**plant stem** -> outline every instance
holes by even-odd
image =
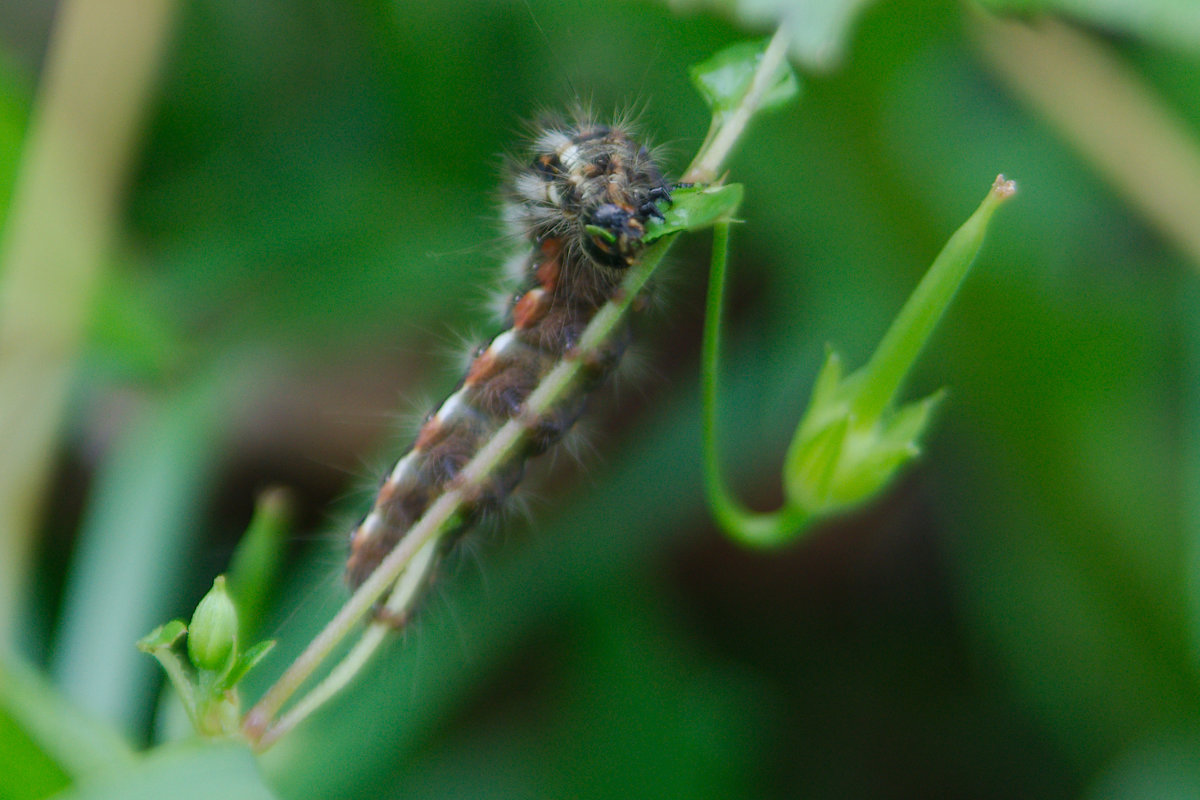
[[[241,728],[251,742],[259,742],[267,731],[272,719],[289,699],[396,580],[419,548],[448,528],[463,500],[461,492],[455,490],[442,495],[341,608],[334,617],[246,715]]]
[[[721,476],[717,424],[717,385],[719,365],[719,348],[730,222],[724,221],[714,225],[713,246],[702,348],[701,364],[703,433],[703,451],[705,479],[714,516],[727,533],[745,544],[768,547],[788,541],[808,516],[802,510],[786,505],[776,512],[758,513],[748,510],[733,497]]]
[[[175,3],[171,0],[70,0],[58,9],[47,65],[36,101],[14,188],[0,258],[0,439],[4,444],[0,459],[0,643],[11,640],[19,600],[29,572],[27,565],[45,486],[49,477],[72,369],[104,261],[116,233],[118,203],[134,153],[136,138],[169,30]]]
[[[350,652],[347,669],[335,669],[336,675],[329,687],[317,687],[319,702],[302,702],[303,714],[291,714],[275,726],[271,721],[281,708],[388,589],[400,579],[415,556],[427,546],[436,548],[441,537],[450,531],[466,505],[466,491],[456,487],[440,496],[317,636],[247,714],[242,727],[247,738],[262,748],[273,742],[327,700],[363,667],[379,643]],[[553,407],[581,379],[588,352],[600,347],[611,337],[662,258],[671,240],[670,236],[649,246],[640,261],[631,268],[615,298],[598,311],[581,336],[575,357],[558,362],[526,401],[526,415],[536,418]],[[482,485],[493,472],[517,454],[526,441],[527,429],[524,418],[507,421],[462,470],[458,479],[463,487]],[[399,603],[408,602],[403,593],[397,596]],[[382,639],[377,633],[371,633],[370,639]],[[414,592],[420,583],[413,582]]]
[[[948,241],[894,320],[869,361],[862,369],[862,386],[854,401],[854,419],[861,424],[873,424],[891,403],[899,389],[900,385],[950,303],[974,261],[987,229],[987,223],[1000,203],[1016,191],[1015,182],[1007,181],[1002,175],[997,177],[991,190],[979,207]]]
[[[353,648],[325,678],[275,723],[265,730],[256,745],[261,749],[265,749],[343,689],[369,661],[373,654],[393,629],[386,621],[374,620]],[[438,538],[431,538],[411,559],[386,602],[387,614],[394,619],[411,613],[413,603],[436,565],[441,544]]]
[[[686,183],[706,184],[716,181],[722,165],[741,136],[760,103],[785,57],[789,40],[787,25],[783,24],[775,33],[760,61],[753,79],[742,101],[720,128],[709,132],[698,154],[684,174],[682,181]]]

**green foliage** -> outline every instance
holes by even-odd
[[[225,574],[218,576],[194,610],[188,626],[178,619],[160,626],[138,641],[138,648],[157,659],[173,685],[196,732],[207,737],[227,737],[237,735],[242,713],[238,685],[272,650],[276,642],[267,639],[243,649],[242,645],[261,624],[262,609],[274,585],[285,537],[291,521],[291,502],[283,489],[271,489],[259,495],[255,516],[235,551],[231,566],[232,582],[236,588],[237,600],[230,595]],[[186,636],[186,665],[176,646]]]
[[[99,724],[68,701],[30,665],[15,657],[0,655],[0,749],[7,769],[5,781],[0,782],[0,798],[39,798],[68,786],[75,780],[92,778],[109,771],[119,771],[133,766],[135,754],[108,726]]]
[[[1015,184],[1000,176],[978,210],[949,241],[896,318],[866,366],[843,378],[840,358],[831,348],[817,377],[808,408],[795,431],[785,459],[782,480],[785,496],[781,510],[770,514],[749,513],[735,501],[721,479],[715,427],[718,355],[729,222],[719,224],[715,238],[704,342],[705,466],[709,499],[718,520],[730,535],[748,544],[773,546],[788,543],[823,519],[850,510],[879,495],[895,477],[897,471],[920,453],[919,441],[943,392],[893,409],[899,389],[961,285],[982,244],[989,219],[999,203],[1015,192]]]
[[[756,69],[766,49],[765,43],[743,42],[724,49],[705,61],[690,68],[689,73],[693,84],[712,112],[714,126],[722,125],[736,112],[741,101],[748,91]],[[785,61],[770,80],[768,89],[759,104],[759,111],[768,111],[780,108],[793,100],[800,92],[799,79]]]
[[[1117,31],[1122,31],[1189,52],[1194,56],[1200,53],[1200,15],[1193,0],[980,0],[981,5],[997,13],[1020,14],[1055,14],[1070,17]]]
[[[0,231],[7,216],[12,185],[15,176],[21,139],[24,134],[28,113],[28,100],[26,88],[18,78],[10,60],[0,56]]]
[[[991,216],[1000,203],[1015,191],[1014,185],[999,178],[977,211],[948,242],[892,324],[865,368],[843,378],[838,355],[830,350],[814,385],[810,404],[792,442],[785,461],[784,486],[788,502],[811,515],[835,513],[850,508],[880,493],[894,477],[897,470],[920,452],[919,441],[943,392],[893,409],[897,393],[962,284],[979,251]]]
[[[229,737],[237,733],[242,713],[236,687],[251,669],[265,657],[274,645],[274,641],[262,641],[244,651],[239,649],[239,624],[237,608],[226,590],[226,578],[222,575],[215,579],[212,587],[197,606],[188,625],[177,619],[156,628],[137,642],[138,649],[151,655],[159,661],[178,694],[188,717],[199,734],[210,737]],[[186,635],[187,665],[176,650],[179,643]]]
[[[684,188],[675,190],[672,195],[672,204],[665,211],[663,220],[650,219],[644,240],[649,243],[673,233],[703,230],[734,213],[741,203],[744,195],[744,188],[738,184]]]
[[[261,492],[258,497],[253,518],[237,546],[229,567],[229,589],[235,598],[238,609],[239,635],[242,641],[248,641],[261,628],[269,601],[276,588],[288,536],[293,529],[294,503],[290,493],[284,489],[276,487]]]
[[[440,348],[446,330],[493,332],[470,300],[503,258],[488,220],[498,178],[495,158],[539,109],[570,107],[576,86],[602,112],[641,99],[641,128],[667,148],[672,177],[701,139],[709,114],[689,87],[685,66],[770,29],[787,3],[720,4],[729,14],[676,14],[664,4],[532,3],[549,47],[520,3],[464,8],[456,3],[246,4],[184,3],[136,160],[71,394],[16,641],[27,681],[0,674],[0,760],[20,766],[0,792],[28,799],[64,789],[78,796],[408,797],[639,794],[639,778],[665,776],[655,791],[693,797],[1104,796],[1194,791],[1200,651],[1196,259],[1115,183],[1090,149],[1028,102],[984,52],[990,20],[955,2],[823,3],[828,18],[846,21],[832,46],[799,42],[822,29],[794,28],[793,56],[840,67],[805,81],[804,99],[759,120],[727,168],[744,192],[731,254],[720,419],[728,480],[753,507],[775,508],[800,400],[812,394],[829,340],[849,364],[865,364],[921,272],[1000,168],[1023,184],[908,383],[911,398],[950,388],[919,459],[878,501],[786,550],[760,555],[729,546],[711,525],[704,501],[697,357],[704,249],[682,237],[660,284],[667,308],[637,322],[654,374],[595,413],[597,455],[550,464],[531,517],[463,543],[475,558],[449,564],[416,625],[347,693],[257,761],[230,743],[161,747],[156,666],[130,643],[161,620],[187,616],[231,554],[262,485],[295,486],[300,506],[280,585],[239,621],[280,639],[275,652],[239,684],[251,702],[346,596],[338,584],[343,534],[363,507],[353,474],[368,485],[406,443],[389,433],[396,408],[454,386]],[[1133,89],[1165,110],[1187,153],[1197,150],[1196,34],[1173,2],[1024,4],[1067,20],[1134,78]],[[4,13],[3,131],[20,133],[44,45]],[[1110,81],[1062,93],[1061,111],[1109,98]],[[1152,140],[1130,138],[1122,157],[1165,152]],[[245,611],[238,569],[230,568],[230,593]]]
[[[60,800],[160,800],[166,796],[177,800],[205,800],[209,798],[236,798],[240,800],[275,800],[278,796],[265,785],[252,755],[242,746],[231,743],[204,743],[189,742],[160,747],[128,769],[112,772],[82,783],[71,790],[54,795]]]

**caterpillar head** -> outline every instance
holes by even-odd
[[[584,224],[581,242],[584,251],[595,261],[606,266],[624,268],[633,263],[640,254],[643,246],[642,241],[645,232],[644,219],[640,218],[635,209],[623,204],[603,203],[591,213]]]
[[[668,187],[649,152],[630,137],[622,125],[609,126],[584,121],[545,130],[535,139],[532,163],[516,175],[514,195],[520,204],[514,218],[524,226],[528,238],[538,243],[554,237],[599,266],[622,269],[632,266],[642,251],[648,218],[662,216],[657,203],[669,200]]]
[[[597,144],[597,153],[582,170],[588,183],[583,185],[584,208],[581,217],[580,243],[584,252],[595,262],[607,267],[626,268],[636,261],[642,250],[647,221],[651,217],[663,218],[657,202],[670,200],[664,180],[645,149],[618,131],[605,129],[605,137]]]

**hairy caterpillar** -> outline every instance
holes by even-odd
[[[522,286],[507,304],[507,329],[478,350],[457,389],[425,421],[413,445],[382,482],[372,509],[353,531],[345,579],[356,589],[441,494],[453,487],[470,498],[455,533],[461,533],[487,511],[498,507],[520,481],[526,461],[556,444],[580,416],[590,393],[615,368],[630,338],[627,323],[600,348],[582,354],[576,349],[581,333],[600,309],[616,296],[623,274],[641,255],[646,223],[652,217],[662,218],[659,203],[670,203],[670,188],[648,150],[635,141],[624,124],[602,125],[581,112],[573,122],[548,125],[532,142],[530,158],[512,168],[505,219],[530,244],[522,266]],[[500,427],[514,419],[524,427],[523,446],[483,480],[469,484],[461,470]],[[585,380],[547,409],[530,414],[525,401],[552,369],[563,359],[583,359]],[[391,621],[399,627],[408,621],[401,617]]]

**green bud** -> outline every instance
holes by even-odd
[[[879,494],[902,467],[920,453],[920,439],[944,393],[940,392],[896,409],[894,404],[901,385],[968,272],[982,242],[990,219],[998,205],[1015,192],[1015,184],[999,175],[977,212],[953,235],[900,312],[869,362],[861,369],[844,377],[839,357],[831,350],[817,378],[808,409],[789,448],[784,471],[784,486],[789,505],[815,516],[832,514],[852,507]]]
[[[789,449],[784,472],[785,491],[790,505],[816,516],[830,515],[853,507],[880,493],[900,469],[920,453],[919,440],[943,394],[939,393],[896,410],[886,409],[878,418],[862,419],[854,414],[854,404],[864,384],[861,371],[842,379],[839,357],[831,351],[817,381],[808,410]]]
[[[238,622],[236,609],[225,587],[225,576],[215,578],[213,586],[197,606],[192,618],[187,641],[189,658],[197,669],[222,672],[227,669],[235,655]]]

